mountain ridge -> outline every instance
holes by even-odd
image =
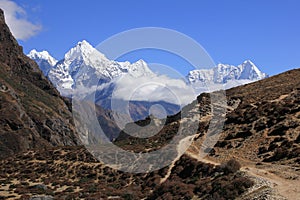
[[[167,115],[171,115],[176,114],[177,110],[171,101],[174,100],[166,97],[167,96],[162,90],[149,88],[154,91],[146,94],[139,95],[140,90],[144,92],[142,88],[143,84],[139,85],[138,83],[151,83],[154,87],[158,83],[172,92],[173,87],[175,94],[180,96],[184,90],[188,95],[184,94],[184,102],[180,101],[180,106],[184,106],[194,99],[196,95],[205,92],[209,92],[222,88],[226,89],[259,80],[268,76],[258,70],[255,64],[248,60],[236,67],[231,65],[220,64],[211,69],[203,69],[193,70],[186,76],[186,80],[167,78],[152,72],[145,61],[141,60],[131,64],[129,61],[121,62],[110,60],[85,40],[79,42],[66,53],[64,57],[53,66],[50,62],[47,67],[42,65],[39,67],[49,69],[47,76],[60,92],[64,96],[70,97],[75,95],[81,98],[90,98],[94,99],[95,103],[101,106],[105,109],[112,109],[111,103],[113,99],[119,99],[125,101],[120,105],[125,105],[127,100],[131,101],[130,117],[136,120],[145,119],[149,114],[149,103],[153,105],[157,102],[166,102],[160,105],[167,110]],[[38,57],[37,63],[47,63],[49,59],[49,52],[43,62],[39,59],[45,57],[44,52],[39,56],[27,55],[34,60]],[[155,96],[165,96],[165,99],[156,100]]]
[[[212,82],[218,84],[224,84],[231,80],[246,80],[255,81],[263,79],[269,76],[265,75],[267,74],[261,72],[253,62],[249,60],[245,60],[241,65],[235,66],[227,64],[219,64],[215,67],[211,69],[198,69],[190,71],[188,75],[187,76],[189,83],[197,83],[198,81],[206,83],[208,82]]]
[[[82,85],[90,87],[99,82],[102,83],[106,83],[126,73],[132,75],[133,77],[137,77],[145,75],[151,75],[153,73],[148,67],[146,63],[142,59],[134,63],[127,62],[119,62],[110,60],[105,57],[105,55],[98,51],[87,42],[88,41],[82,40],[84,41],[78,42],[76,46],[72,48],[67,52],[62,60],[58,61],[56,65],[51,67],[48,73],[49,78],[57,88],[58,90],[62,92],[66,90],[70,90],[74,88],[78,85]],[[28,56],[34,59],[30,54]]]
[[[118,72],[118,69],[112,69],[109,74],[105,68],[111,68],[112,67],[110,62],[117,64],[128,66],[129,62],[128,61],[124,62],[109,61],[104,54],[100,52],[93,47],[85,40],[78,42],[76,46],[72,48],[65,54],[64,59],[58,61],[61,63],[65,62],[64,67],[60,66],[52,66],[49,62],[49,67],[53,69],[53,73],[52,74],[50,69],[49,79],[58,87],[60,91],[60,84],[56,84],[59,80],[64,78],[67,84],[62,87],[61,91],[66,88],[70,89],[72,85],[74,85],[76,81],[76,68],[75,70],[67,66],[76,60],[78,63],[74,65],[78,70],[82,62],[87,62],[89,67],[97,68],[97,64],[94,63],[88,60],[87,57],[93,57],[89,55],[94,51],[100,59],[105,61],[107,63],[104,63],[105,67],[102,67],[102,76],[103,76],[111,80],[114,78],[119,77],[122,73]],[[224,84],[231,80],[250,80],[247,82],[241,82],[236,84],[242,84],[263,79],[269,76],[262,72],[261,72],[253,62],[249,60],[245,60],[241,65],[235,66],[227,64],[219,64],[215,67],[211,69],[201,69],[191,70],[186,76],[187,82],[190,84],[194,84],[200,82],[204,85],[208,83],[219,84]],[[140,60],[132,64],[137,64],[137,68],[141,68],[151,73],[147,74],[140,73],[141,76],[148,75],[154,73],[148,68],[146,63],[142,60]],[[125,74],[128,69],[124,66],[123,71]],[[34,60],[36,58],[29,54],[27,55]],[[59,76],[59,72],[65,75],[63,76]],[[98,75],[98,78],[101,79],[101,76]],[[52,68],[61,68],[59,69],[54,69]],[[90,69],[91,73],[94,71]]]

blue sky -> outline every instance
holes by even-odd
[[[129,29],[141,27],[161,27],[173,29],[191,37],[203,46],[216,63],[225,63],[237,65],[248,59],[252,60],[261,70],[271,75],[277,74],[286,70],[300,67],[300,1],[296,0],[223,0],[190,0],[186,1],[180,0],[153,0],[149,1],[139,0],[91,0],[87,1],[79,0],[75,1],[67,0],[60,1],[56,0],[16,0],[15,2],[26,11],[28,20],[40,27],[39,32],[25,41],[19,40],[26,54],[33,48],[39,50],[47,50],[57,59],[63,58],[64,54],[79,41],[85,39],[94,46],[113,35]],[[141,52],[134,55],[129,55],[122,58],[132,61],[138,60],[140,56],[148,62],[158,62],[174,66],[180,72],[185,73],[183,67],[186,63],[164,53],[160,54]]]

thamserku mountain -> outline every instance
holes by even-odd
[[[66,53],[63,59],[53,65],[54,58],[49,55],[45,56],[45,50],[39,53],[33,50],[27,55],[41,65],[41,69],[50,69],[48,70],[43,70],[44,74],[50,79],[60,92],[64,93],[68,90],[75,88],[79,85],[90,87],[92,83],[107,83],[124,74],[129,74],[133,77],[149,76],[153,76],[154,74],[143,60],[140,60],[135,63],[113,61],[108,59],[101,53],[94,48],[87,42],[84,40],[80,42]]]
[[[125,74],[132,76],[133,78],[142,77],[151,77],[156,75],[148,66],[146,62],[140,60],[134,63],[127,62],[119,62],[110,60],[103,54],[97,50],[85,40],[79,42],[65,54],[64,58],[57,62],[47,51],[37,52],[34,48],[28,55],[29,57],[37,62],[43,72],[51,81],[63,95],[67,95],[73,89],[79,86],[90,87],[96,82],[99,84],[112,82],[117,78]],[[247,60],[240,65],[236,66],[225,64],[219,64],[215,67],[211,69],[199,69],[190,71],[186,77],[188,84],[199,86],[200,85],[205,86],[208,84],[225,84],[225,88],[229,88],[259,80],[266,78],[268,76],[259,70],[250,60]]]

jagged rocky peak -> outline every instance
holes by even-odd
[[[75,88],[79,85],[89,87],[96,81],[101,83],[108,82],[124,74],[128,74],[134,77],[147,76],[155,74],[148,68],[147,62],[146,64],[142,59],[132,64],[128,61],[124,62],[118,62],[113,60],[109,60],[105,55],[100,52],[85,40],[77,43],[77,45],[69,50],[65,55],[63,59],[50,69],[48,75],[49,78],[61,93],[65,95],[70,91]]]
[[[89,43],[84,40],[82,42],[78,42],[76,46],[70,49],[65,55],[64,59],[67,60],[74,60],[76,58],[80,57],[80,58],[84,56],[89,56],[89,55],[94,49]]]
[[[257,66],[251,61],[249,60],[245,60],[240,66],[240,67],[242,70],[242,72],[240,76],[240,79],[255,79],[259,80],[267,77],[267,75],[259,70]]]
[[[85,40],[81,40],[83,41],[78,42],[76,46],[72,48],[65,54],[64,59],[66,61],[72,62],[72,61],[80,59],[84,59],[86,62],[86,59],[89,60],[92,58],[95,58],[103,60],[108,60],[105,56],[105,55],[96,50],[92,45]]]

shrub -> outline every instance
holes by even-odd
[[[227,174],[234,173],[238,171],[241,167],[241,165],[238,161],[234,159],[230,159],[227,163],[223,164],[224,173]]]

